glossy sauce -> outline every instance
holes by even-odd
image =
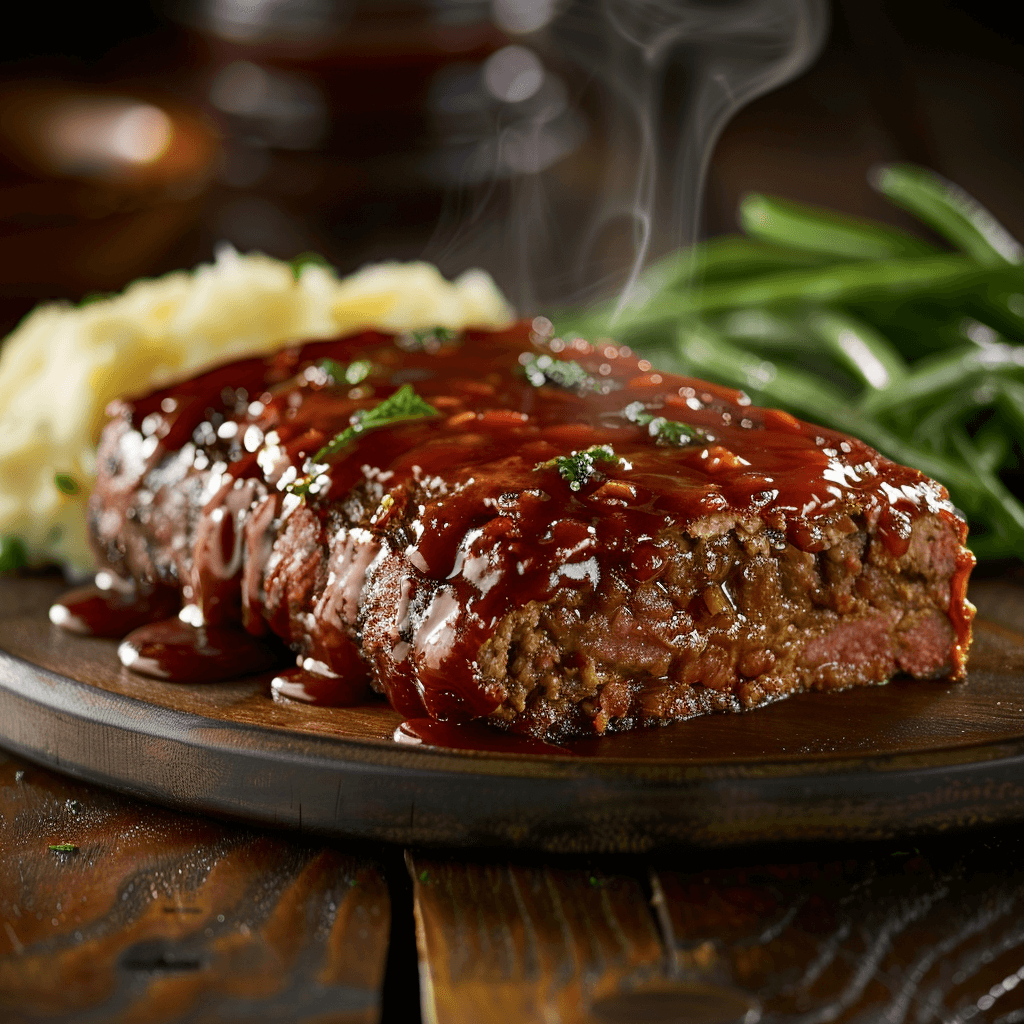
[[[172,682],[193,683],[219,682],[266,671],[281,663],[282,651],[235,628],[195,626],[176,617],[143,626],[129,633],[118,648],[118,656],[124,666],[141,675]]]
[[[144,624],[163,619],[175,614],[180,606],[180,593],[169,588],[160,588],[145,594],[132,587],[100,587],[94,584],[77,588],[69,592],[50,608],[49,616],[52,622],[67,631],[79,635],[109,638],[119,638]]]
[[[268,359],[243,360],[115,409],[114,457],[101,448],[100,530],[112,516],[117,528],[97,539],[99,549],[125,551],[115,570],[142,578],[175,577],[205,615],[204,633],[190,633],[175,621],[136,632],[125,644],[132,669],[167,678],[242,674],[240,655],[220,653],[233,623],[257,636],[270,631],[344,679],[365,662],[375,685],[405,717],[454,721],[486,716],[502,702],[501,688],[483,683],[474,660],[498,623],[512,611],[568,588],[594,589],[609,572],[627,580],[654,579],[667,568],[658,535],[714,517],[760,521],[783,542],[813,554],[827,546],[821,527],[849,514],[861,517],[896,557],[907,550],[913,519],[928,513],[947,520],[963,539],[965,529],[940,486],[842,433],[806,424],[781,411],[755,408],[741,392],[652,370],[651,365],[610,344],[554,340],[522,324],[502,333],[468,332],[455,343],[422,344],[373,333],[286,350]],[[354,420],[409,382],[439,414],[363,433],[320,472],[317,491],[302,499],[287,487],[309,469],[308,459]],[[189,543],[165,544],[167,565],[152,562],[154,508],[194,480],[202,483],[200,519]],[[268,580],[282,559],[296,561],[284,584],[300,590],[306,574],[324,573],[330,582],[316,611],[279,598],[267,605]],[[597,445],[611,445],[618,462],[601,464],[577,491],[547,461]],[[581,388],[532,383],[522,366],[541,354],[577,362],[589,376]],[[695,426],[705,433],[694,444],[665,445],[626,413],[639,402],[648,413]],[[388,608],[384,634],[357,648],[357,614],[368,593]],[[347,698],[329,684],[283,675],[279,694],[313,702]],[[372,372],[357,385],[336,382],[316,365],[325,357],[344,364],[367,359]],[[339,505],[351,492],[372,503],[360,521],[338,517]],[[969,635],[969,616],[959,607],[949,613],[964,653]],[[274,541],[292,528],[302,543],[282,552]],[[117,488],[104,485],[103,472],[117,476]]]
[[[321,674],[297,667],[279,672],[272,681],[271,688],[274,696],[318,706],[335,707],[350,707],[366,703],[371,697],[369,682],[365,676],[354,678]]]

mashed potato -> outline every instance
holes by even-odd
[[[132,284],[123,294],[78,307],[57,303],[40,306],[19,325],[0,349],[0,537],[19,538],[31,563],[55,559],[79,571],[93,564],[85,529],[85,507],[95,474],[95,449],[108,401],[123,394],[140,393],[243,354],[266,353],[297,340],[328,337],[368,328],[397,332],[433,327],[500,327],[511,319],[511,310],[488,274],[472,269],[450,283],[426,262],[373,264],[342,280],[326,267],[308,263],[296,278],[290,265],[259,254],[243,255],[225,248],[212,265]]]

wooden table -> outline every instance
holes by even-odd
[[[1003,1024],[1024,1020],[1024,844],[1015,830],[989,830],[903,843],[748,849],[722,854],[685,850],[655,859],[573,861],[453,857],[449,854],[328,843],[175,813],[76,782],[7,755],[0,757],[0,1019],[6,1022],[316,1022],[410,1021],[467,1022],[669,1022],[982,1021]]]

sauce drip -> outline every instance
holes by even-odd
[[[159,588],[145,595],[132,588],[106,587],[88,585],[71,590],[49,609],[50,621],[66,631],[79,635],[118,639],[147,623],[167,618],[175,614],[181,604],[179,592],[168,588]]]
[[[348,707],[368,703],[370,698],[369,682],[365,676],[355,679],[321,674],[298,667],[282,671],[275,676],[271,684],[273,696],[319,706],[336,707]]]
[[[123,665],[138,674],[171,682],[208,683],[234,679],[268,670],[281,663],[280,650],[240,630],[215,626],[195,626],[176,617],[142,626],[128,634],[117,650]]]

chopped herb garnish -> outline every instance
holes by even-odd
[[[632,403],[623,410],[623,414],[627,420],[640,426],[646,426],[651,437],[655,438],[658,443],[680,447],[696,443],[703,443],[712,439],[706,431],[696,426],[654,415],[648,411],[641,401]]]
[[[49,844],[49,849],[58,852],[77,852],[79,848],[76,844],[64,842],[66,843]]]
[[[329,262],[323,255],[313,252],[308,252],[298,255],[289,262],[294,280],[298,281],[301,276],[303,270],[308,266],[319,266],[327,268],[332,267]]]
[[[85,307],[92,304],[114,298],[116,293],[110,292],[96,292],[87,294],[79,301],[79,307]]]
[[[593,391],[600,390],[600,385],[580,364],[572,360],[557,360],[546,354],[534,357],[529,357],[528,361],[523,363],[523,369],[530,383],[537,388],[548,384],[567,389],[582,391]]]
[[[425,344],[431,341],[445,342],[454,340],[459,333],[455,330],[441,326],[435,326],[430,328],[412,331],[411,334],[414,339],[421,344]]]
[[[318,367],[324,371],[335,384],[357,385],[368,377],[372,370],[372,363],[367,360],[358,360],[348,364],[342,364],[330,358],[325,358],[317,362]]]
[[[535,470],[548,469],[557,469],[562,478],[567,481],[572,491],[579,491],[598,471],[595,467],[596,462],[614,463],[626,469],[632,468],[627,461],[614,453],[610,445],[595,445],[581,452],[573,452],[567,456],[559,456],[535,466]]]
[[[78,494],[80,490],[80,486],[73,476],[65,473],[56,473],[54,479],[55,485],[60,492],[66,495],[72,496]]]
[[[405,384],[389,397],[373,408],[355,413],[351,419],[351,425],[339,433],[329,442],[315,453],[306,463],[306,475],[288,486],[288,491],[304,496],[308,494],[314,481],[326,467],[327,462],[340,453],[365,432],[393,425],[400,422],[440,415],[438,411],[416,393],[411,384]]]
[[[406,351],[425,351],[429,353],[437,351],[442,345],[456,340],[461,335],[459,331],[441,326],[435,326],[429,328],[421,329],[408,332],[399,336],[396,341],[399,347]]]
[[[367,360],[357,360],[349,365],[345,372],[345,382],[353,386],[359,384],[369,376],[372,370],[372,364]]]
[[[27,553],[24,543],[19,537],[11,535],[0,536],[0,572],[11,571],[27,567],[28,562]]]

